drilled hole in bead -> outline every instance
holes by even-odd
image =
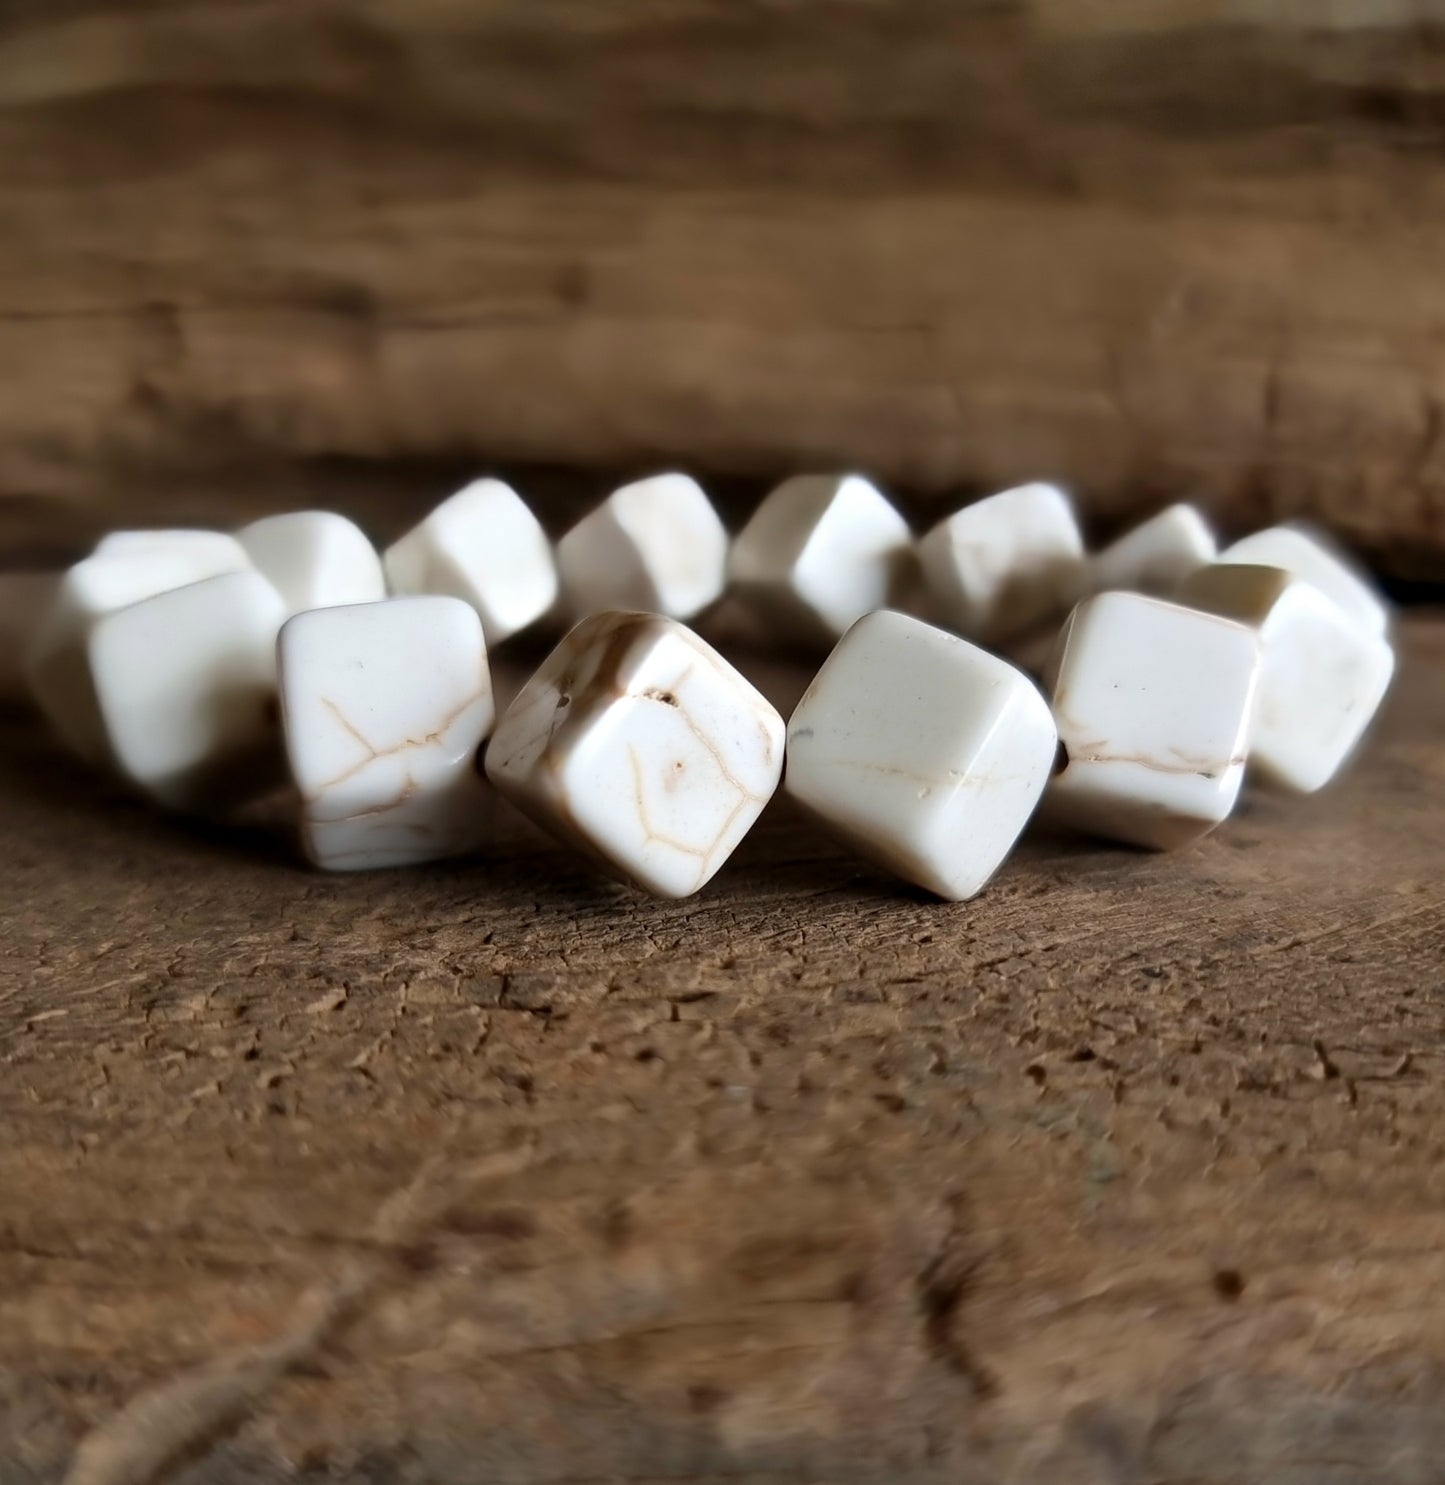
[[[1052,772],[1052,776],[1057,776],[1066,770],[1070,760],[1067,747],[1061,739],[1057,746]]]

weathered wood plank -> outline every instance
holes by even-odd
[[[857,868],[784,809],[774,809],[712,888],[692,903],[647,903],[596,880],[510,815],[482,860],[408,873],[325,879],[295,866],[273,812],[236,837],[178,828],[70,768],[26,723],[6,723],[0,753],[0,827],[7,857],[0,970],[0,1479],[53,1481],[88,1434],[77,1480],[636,1481],[1329,1481],[1435,1480],[1445,1444],[1445,901],[1438,846],[1445,828],[1445,623],[1407,625],[1404,674],[1365,759],[1336,790],[1303,802],[1261,794],[1199,848],[1165,857],[1037,838],[976,903],[942,907]],[[764,666],[758,676],[784,698],[805,678]]]
[[[1201,495],[1227,525],[1310,511],[1403,575],[1438,576],[1445,553],[1445,288],[1438,268],[1445,254],[1445,46],[1434,0],[1310,3],[811,0],[807,5],[379,0],[348,7],[266,0],[130,5],[12,5],[0,23],[0,172],[6,251],[0,278],[0,490],[135,504],[138,489],[236,471],[300,483],[335,458],[370,464],[539,461],[610,470],[679,461],[704,473],[767,477],[804,464],[859,464],[921,498],[1043,474],[1068,479],[1107,521],[1181,491]]]

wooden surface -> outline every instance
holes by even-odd
[[[273,0],[13,0],[0,17],[0,495],[100,502],[112,513],[190,505],[233,474],[287,506],[337,473],[389,480],[414,505],[436,498],[442,470],[538,462],[616,473],[666,464],[768,480],[800,466],[860,465],[919,502],[1041,475],[1073,483],[1105,526],[1181,492],[1201,497],[1231,530],[1302,511],[1324,519],[1397,576],[1438,579],[1445,561],[1445,173],[1445,32],[1434,0],[816,0],[779,5],[715,0],[370,0],[340,5]]]
[[[236,836],[176,826],[73,769],[23,720],[5,724],[0,761],[4,952],[0,962],[0,1481],[194,1481],[753,1482],[1340,1485],[1445,1479],[1445,621],[1412,621],[1389,713],[1360,764],[1336,790],[1306,801],[1255,793],[1217,835],[1176,857],[1032,838],[979,901],[944,907],[859,868],[779,806],[696,901],[657,904],[601,882],[509,814],[484,859],[407,873],[325,878],[296,866],[277,810],[260,810]],[[804,675],[762,667],[758,677],[786,703]]]

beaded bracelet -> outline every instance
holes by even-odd
[[[1176,848],[1210,831],[1234,808],[1246,766],[1279,786],[1312,792],[1336,774],[1379,706],[1394,668],[1387,609],[1368,583],[1318,536],[1290,525],[1263,530],[1222,551],[1193,507],[1173,505],[1090,559],[1068,498],[1053,485],[1031,484],[966,505],[915,542],[901,514],[860,476],[797,476],[772,491],[733,542],[697,483],[672,473],[619,488],[553,546],[520,496],[496,479],[467,485],[380,555],[356,526],[334,513],[302,512],[262,519],[233,534],[195,530],[114,532],[62,576],[26,650],[29,689],[62,741],[171,809],[215,810],[272,783],[278,711],[310,860],[333,871],[410,864],[467,853],[488,831],[487,782],[544,828],[626,881],[667,898],[696,893],[724,864],[779,786],[858,853],[949,901],[973,897],[997,870],[1037,809],[1073,828],[1151,848]],[[775,637],[834,646],[787,722],[688,621],[713,605],[727,588]],[[563,613],[581,617],[496,719],[488,650]],[[1040,687],[1010,658],[1044,626],[1055,628]]]

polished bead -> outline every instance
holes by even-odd
[[[306,611],[284,624],[278,646],[280,692],[288,758],[303,804],[303,840],[313,862],[328,869],[345,870],[413,864],[467,852],[483,841],[491,818],[477,754],[494,721],[493,693],[482,627],[473,607],[447,596],[420,596]]]
[[[242,527],[237,536],[252,563],[278,590],[289,615],[322,607],[373,602],[386,597],[386,582],[380,557],[364,533],[351,521],[336,513],[315,510],[287,513],[264,518]]]
[[[249,559],[234,537],[214,532],[155,533],[121,532],[106,538],[94,554],[66,570],[30,643],[24,666],[31,694],[61,740],[79,756],[96,765],[109,761],[109,748],[90,670],[88,643],[95,624],[106,615],[184,585],[249,568]]]
[[[548,614],[558,596],[557,574],[550,543],[533,513],[511,487],[496,479],[480,479],[454,494],[385,551],[383,561],[392,592],[403,595],[437,594],[456,597],[470,604],[479,613],[488,646],[493,647]]]
[[[656,476],[619,488],[567,532],[558,545],[558,562],[567,609],[578,618],[602,610],[637,609],[689,620],[720,596],[725,582],[728,542],[725,526],[700,486],[686,475],[671,473]]]
[[[1042,797],[1054,761],[1058,736],[1047,704],[1031,681],[1008,663],[958,637],[899,613],[879,610],[860,619],[841,639],[794,711],[788,728],[786,790],[861,855],[948,900],[967,899],[980,891],[1007,855]]]
[[[197,809],[234,802],[273,777],[278,760],[275,706],[275,644],[285,607],[273,586],[255,571],[240,571],[206,579],[131,604],[95,621],[88,644],[91,674],[111,751],[121,772],[140,789],[172,808]]]
[[[158,528],[154,529],[123,529],[106,534],[95,546],[92,555],[124,556],[149,556],[164,555],[185,560],[213,575],[226,571],[239,570],[247,564],[238,548],[238,539],[230,533],[201,528]]]
[[[1217,546],[1212,530],[1198,510],[1188,503],[1176,503],[1136,526],[1088,560],[1085,583],[1090,592],[1121,590],[1164,596],[1173,595],[1188,576],[1215,558]]]
[[[1219,562],[1279,568],[1317,587],[1367,634],[1384,635],[1389,627],[1389,610],[1369,579],[1346,557],[1334,549],[1328,540],[1300,525],[1282,525],[1259,531],[1232,544],[1219,554]]]
[[[1083,543],[1070,501],[1062,491],[1049,484],[1030,484],[994,495],[967,506],[934,526],[917,544],[930,616],[959,633],[994,645],[1066,609],[1077,596],[1084,574]]]
[[[860,476],[800,475],[781,483],[765,499],[734,542],[729,577],[740,597],[783,637],[831,645],[860,615],[892,603],[911,570],[911,538],[905,519],[872,483]]]
[[[660,615],[610,612],[589,617],[578,624],[544,662],[502,718],[486,753],[486,772],[497,788],[542,827],[578,846],[615,874],[661,897],[686,897],[706,884],[743,838],[777,787],[783,764],[785,727],[777,712],[726,660],[685,626]]]
[[[1394,670],[1394,653],[1386,637],[1366,631],[1312,584],[1276,568],[1220,563],[1201,569],[1182,587],[1180,601],[1252,626],[1261,638],[1261,668],[1249,733],[1249,768],[1279,786],[1305,793],[1319,789],[1337,773],[1364,733],[1384,697]]]
[[[1208,832],[1231,813],[1243,778],[1250,712],[1259,665],[1257,636],[1245,625],[1151,597],[1112,591],[1082,602],[1067,621],[1051,668],[1053,710],[1061,744],[1061,769],[1050,786],[1046,807],[1052,819],[1086,831],[1161,850],[1180,846]]]

